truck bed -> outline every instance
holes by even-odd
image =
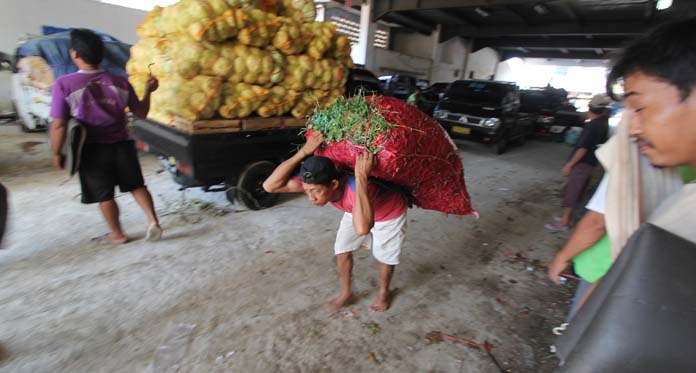
[[[176,181],[186,187],[215,185],[223,182],[234,183],[238,175],[245,165],[258,161],[270,161],[276,164],[290,157],[304,141],[301,134],[305,121],[292,118],[279,117],[275,118],[254,118],[243,120],[218,120],[187,122],[183,121],[175,122],[173,126],[163,124],[147,119],[136,119],[133,124],[132,132],[136,140],[142,143],[145,150],[170,159]]]

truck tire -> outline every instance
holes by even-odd
[[[259,210],[273,206],[277,202],[279,195],[267,192],[263,189],[262,184],[271,174],[277,166],[273,163],[268,161],[259,161],[247,165],[240,175],[237,183],[236,194],[237,198],[248,208],[252,210]],[[228,199],[231,197],[228,192]]]

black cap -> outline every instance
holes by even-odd
[[[333,179],[338,179],[339,174],[333,162],[328,158],[320,156],[311,156],[304,161],[300,169],[300,177],[303,182],[309,184],[315,184],[328,185]]]

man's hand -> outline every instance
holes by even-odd
[[[310,156],[322,145],[324,141],[324,137],[322,133],[317,131],[314,131],[300,151],[300,152],[304,153],[304,156]]]
[[[156,91],[157,90],[159,86],[159,82],[157,78],[151,75],[146,83],[145,90],[146,94],[147,92],[151,93]]]
[[[557,254],[554,258],[550,264],[549,262],[547,273],[552,282],[558,285],[561,285],[560,278],[560,274],[569,266],[569,262]]]
[[[371,153],[366,151],[357,156],[355,165],[354,170],[356,176],[361,176],[368,177],[371,171],[375,168],[376,164],[375,156]]]
[[[64,157],[60,154],[54,154],[52,160],[53,165],[59,169],[63,170],[65,168],[64,163]]]
[[[565,177],[569,176],[572,170],[573,166],[569,164],[566,164],[562,169],[562,173]]]

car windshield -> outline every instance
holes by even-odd
[[[398,83],[407,84],[411,83],[411,82],[413,78],[406,76],[399,76],[396,78],[396,82]]]
[[[521,110],[532,112],[540,110],[551,110],[561,105],[563,101],[564,97],[549,91],[533,90],[527,90],[521,92],[520,96]]]
[[[465,81],[463,82],[456,82],[451,85],[447,93],[448,98],[474,103],[483,103],[487,104],[500,105],[503,98],[505,96],[506,90],[504,86],[500,84],[493,84],[485,82],[469,81]]]
[[[450,83],[435,83],[428,88],[427,91],[431,92],[438,93],[444,92],[449,84]]]

